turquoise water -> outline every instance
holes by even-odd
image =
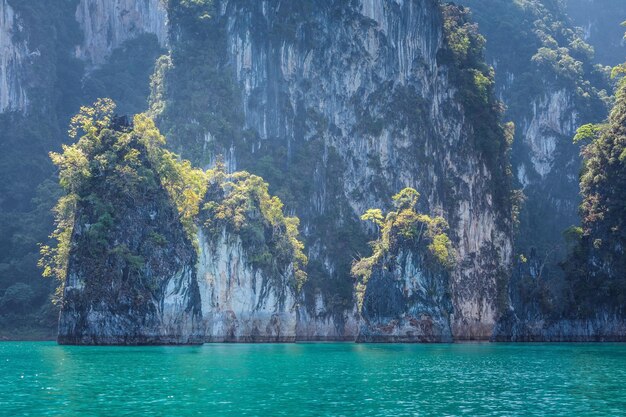
[[[515,344],[392,345],[323,344],[243,345],[216,344],[193,347],[73,347],[44,342],[31,343],[0,342],[0,415],[5,416],[281,416],[340,416],[491,415],[495,416],[538,415],[562,416],[626,415],[626,344]]]

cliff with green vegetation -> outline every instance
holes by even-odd
[[[595,48],[594,61],[602,65],[617,65],[621,63],[626,55],[626,43],[623,39],[623,31],[620,25],[626,18],[623,1],[619,0],[565,0],[565,8],[572,22],[578,27],[582,29],[582,38]]]
[[[54,288],[52,280],[42,280],[37,264],[38,242],[45,242],[53,227],[53,207],[61,192],[54,177],[55,169],[48,156],[49,150],[59,150],[62,143],[67,143],[67,124],[83,103],[91,103],[98,97],[112,97],[118,102],[118,111],[129,114],[146,110],[150,79],[156,58],[162,51],[156,36],[151,33],[131,32],[139,37],[120,40],[120,44],[108,48],[100,65],[95,67],[75,54],[84,37],[81,27],[86,23],[77,21],[79,1],[52,0],[44,2],[32,0],[1,0],[0,5],[0,161],[0,309],[0,338],[52,338],[56,333],[58,311],[49,300]],[[92,17],[100,16],[90,1],[83,1],[93,12]],[[117,8],[117,14],[126,15],[124,8]],[[126,20],[126,24],[133,26],[138,22]],[[127,6],[134,7],[134,2],[127,2]]]
[[[226,173],[223,163],[219,162],[215,168],[208,171],[209,185],[199,213],[200,228],[198,238],[200,261],[198,267],[199,285],[202,296],[203,326],[208,341],[295,341],[298,305],[302,288],[308,278],[305,269],[308,261],[303,252],[304,246],[299,239],[299,220],[295,217],[286,217],[283,212],[283,204],[278,197],[268,195],[268,184],[259,177],[246,172]]]
[[[457,262],[451,242],[446,233],[448,225],[445,219],[418,213],[416,208],[420,195],[415,189],[407,188],[392,197],[395,210],[383,215],[380,209],[370,209],[362,216],[362,220],[371,221],[379,233],[378,239],[370,243],[373,254],[353,262],[352,273],[357,279],[356,290],[357,304],[361,319],[357,340],[363,342],[452,342],[451,320],[452,308],[450,281],[450,273]]]
[[[464,0],[487,40],[487,58],[496,70],[496,92],[507,107],[506,116],[515,123],[515,136],[511,156],[514,184],[517,190],[516,212],[520,213],[515,235],[515,252],[510,294],[516,320],[529,323],[546,320],[557,320],[570,314],[568,295],[570,291],[569,279],[562,266],[567,257],[569,243],[563,232],[579,222],[578,207],[581,203],[578,180],[582,162],[578,145],[571,141],[581,123],[600,122],[606,116],[607,108],[613,90],[608,68],[597,64],[593,46],[584,41],[590,37],[574,25],[563,2],[543,0],[503,1],[498,0],[482,1]],[[590,17],[602,12],[593,7],[593,2],[587,2],[585,13]]]
[[[619,2],[607,0],[601,9],[595,0],[462,0],[467,9],[437,0],[278,1],[218,0],[0,0],[0,227],[0,337],[50,337],[60,311],[49,302],[55,283],[40,279],[36,264],[41,241],[49,270],[70,284],[62,317],[63,340],[80,343],[121,342],[122,329],[136,328],[128,343],[218,341],[367,340],[385,341],[590,339],[621,334],[621,284],[612,271],[620,271],[619,227],[610,214],[622,187],[613,165],[610,122],[602,123],[617,99],[608,66],[624,60],[611,23],[620,14]],[[134,120],[84,113],[77,120],[102,123],[96,131],[81,134],[89,139],[67,147],[66,126],[83,105],[100,97],[109,97],[117,103],[117,114],[139,114]],[[388,196],[413,189],[422,193],[414,206],[398,208]],[[55,179],[72,172],[89,191],[62,189]],[[87,286],[90,276],[110,278],[111,293],[106,297],[98,279]],[[443,247],[455,262],[437,262]],[[578,135],[586,141],[572,142],[578,126],[590,124]],[[49,239],[55,214],[59,228]],[[578,173],[584,164],[581,199]],[[77,245],[55,245],[60,237]],[[108,323],[105,312],[120,318]],[[582,228],[577,212],[582,201]],[[359,221],[363,212],[373,223]],[[54,166],[46,155],[55,151]],[[168,137],[167,145],[154,124]],[[100,173],[112,182],[99,182]]]
[[[580,209],[582,220],[582,228],[573,231],[578,240],[573,247],[573,252],[565,265],[567,275],[575,290],[573,303],[576,313],[582,316],[592,316],[598,312],[604,310],[623,317],[626,313],[626,228],[626,63],[613,69],[614,76],[621,78],[615,96],[615,102],[608,118],[604,123],[595,125],[585,125],[580,128],[575,138],[577,142],[586,141],[582,153],[584,163],[580,181],[581,193],[583,200]]]
[[[450,225],[450,241],[461,256],[473,260],[459,264],[451,273],[450,285],[454,309],[453,332],[458,338],[489,338],[501,307],[496,302],[498,291],[505,291],[511,244],[509,238],[510,219],[505,130],[500,124],[499,106],[492,93],[492,70],[482,62],[482,40],[462,10],[432,1],[395,3],[382,1],[320,2],[171,1],[169,5],[171,52],[160,58],[152,83],[151,113],[176,150],[201,166],[213,164],[218,155],[223,155],[228,172],[243,168],[266,179],[287,209],[300,217],[309,262],[300,319],[302,338],[316,340],[353,340],[359,330],[350,266],[356,254],[365,253],[372,233],[357,220],[367,208],[389,208],[388,196],[409,185],[424,191],[421,207],[447,215]]]
[[[624,251],[626,240],[624,220],[626,216],[626,77],[626,63],[613,68],[613,76],[619,80],[612,109],[607,120],[599,124],[586,124],[578,129],[574,141],[582,144],[583,167],[580,178],[580,186],[582,201],[579,210],[582,220],[582,227],[570,227],[565,233],[568,243],[568,256],[562,264],[566,278],[563,293],[563,313],[559,316],[512,325],[510,333],[514,340],[579,340],[626,341],[626,255]]]
[[[175,344],[211,341],[295,341],[296,298],[307,277],[302,268],[307,264],[298,238],[297,219],[283,216],[281,201],[268,195],[266,184],[259,178],[246,173],[226,174],[220,167],[206,172],[197,169],[163,148],[165,142],[151,120],[142,115],[135,116],[134,121],[113,117],[114,105],[111,100],[100,100],[92,107],[86,107],[72,120],[71,135],[81,137],[75,144],[63,147],[63,152],[50,154],[60,170],[60,183],[66,193],[57,203],[54,245],[42,247],[44,275],[57,277],[59,281],[56,298],[61,310],[58,341],[65,344]]]
[[[56,245],[42,248],[44,275],[55,275],[59,281],[57,296],[61,309],[58,341],[65,344],[108,344],[181,343],[192,342],[195,333],[194,324],[199,313],[197,302],[199,295],[193,269],[195,253],[175,206],[171,202],[163,182],[171,181],[170,176],[161,181],[156,163],[162,164],[155,150],[154,136],[140,125],[133,129],[128,120],[113,118],[114,104],[108,100],[100,100],[91,108],[84,108],[72,121],[71,136],[80,138],[75,144],[63,147],[63,152],[50,154],[59,170],[60,184],[66,192],[55,207],[57,228],[53,235]]]

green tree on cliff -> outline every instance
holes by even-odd
[[[592,305],[603,305],[608,304],[622,313],[626,313],[626,76],[626,64],[614,68],[613,75],[619,78],[614,105],[607,121],[598,125],[585,125],[578,129],[575,142],[587,142],[582,151],[584,165],[580,180],[580,186],[583,199],[580,209],[582,220],[582,233],[579,244],[574,250],[565,267],[572,283],[575,308],[582,314],[589,314]]]

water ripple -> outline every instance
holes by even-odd
[[[309,344],[281,345],[207,345],[200,347],[70,347],[47,343],[8,343],[0,343],[0,416],[220,416],[525,416],[609,416],[626,414],[626,344],[549,344],[508,345],[504,344],[404,345]]]

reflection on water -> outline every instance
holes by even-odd
[[[53,343],[8,343],[0,343],[0,415],[64,416],[211,415],[308,416],[327,415],[332,416],[487,415],[621,415],[626,409],[626,344],[508,344],[393,345],[325,344],[273,344],[253,345],[217,344],[189,347],[88,347],[58,346]]]

